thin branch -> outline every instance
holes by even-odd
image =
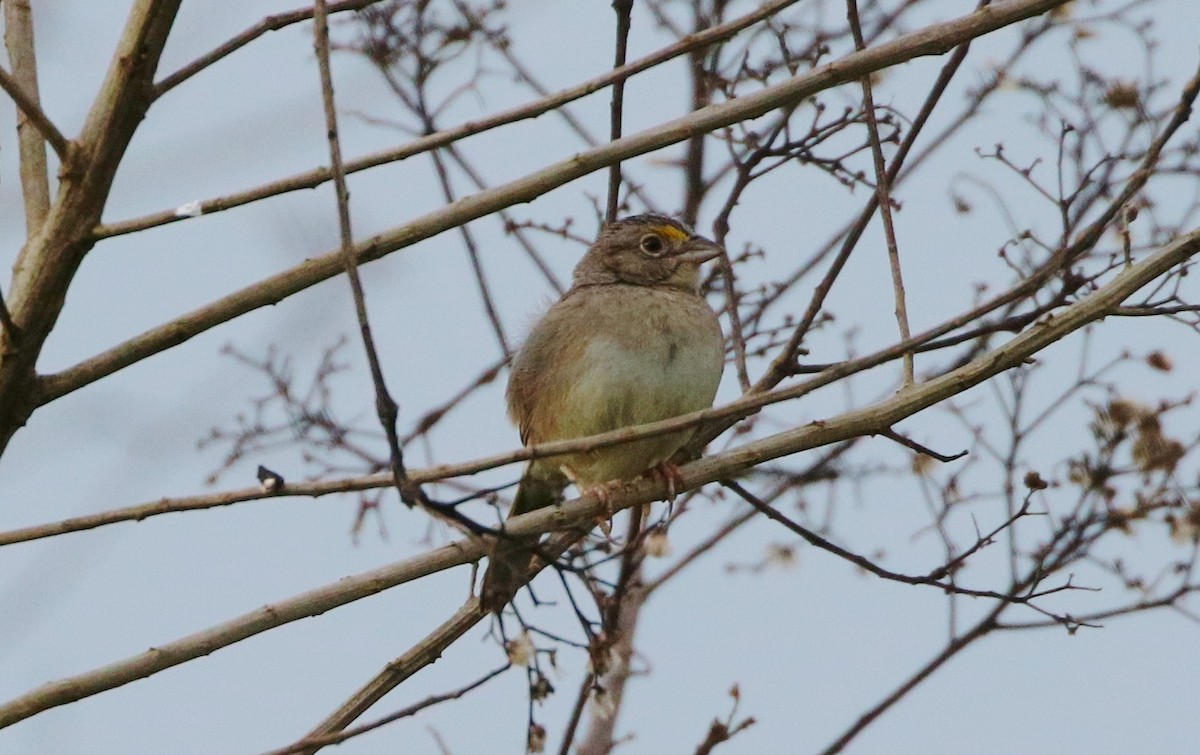
[[[743,511],[730,519],[698,544],[694,546],[683,556],[677,560],[665,571],[646,585],[645,590],[648,595],[652,593],[678,574],[687,566],[701,556],[710,551],[713,547],[759,514],[756,509],[751,508]]]
[[[371,330],[353,242],[349,208],[349,198],[342,162],[329,56],[329,47],[326,0],[317,0],[314,9],[314,44],[317,56],[332,172],[335,184],[341,246],[341,256],[345,272],[350,283],[362,342],[368,361],[375,394],[377,415],[386,435],[390,453],[389,460],[393,483],[402,500],[410,507],[428,502],[419,486],[410,480],[404,468],[403,452],[399,444],[397,428],[398,406],[388,391]]]
[[[1149,180],[1165,146],[1191,116],[1193,104],[1200,94],[1200,69],[1184,86],[1172,117],[1148,148],[1139,166],[1119,193],[1089,226],[1077,235],[1076,240],[1057,249],[1046,262],[1007,291],[977,306],[956,318],[960,326],[975,322],[978,318],[1028,295],[1042,286],[1065,265],[1093,248],[1116,217],[1143,188]],[[760,390],[771,387],[788,374],[794,359],[792,354],[799,346],[808,327],[816,317],[818,300],[826,294],[848,252],[846,245],[817,291],[803,321],[796,329],[784,352],[775,360],[756,386]],[[861,233],[872,214],[865,211],[855,223],[852,234]],[[946,329],[947,323],[926,333],[940,331],[944,335],[958,328]],[[918,336],[914,339],[919,344],[933,339]],[[899,163],[894,159],[893,168],[899,168]],[[993,11],[1000,6],[987,6]],[[869,205],[877,201],[873,195]]]
[[[249,501],[295,496],[319,497],[335,493],[356,492],[386,487],[392,484],[391,472],[333,480],[310,482],[288,482],[284,486],[268,490],[260,486],[186,497],[169,498],[17,529],[0,532],[0,546],[7,545],[93,529],[99,527],[123,522],[140,521],[159,515],[216,508]],[[416,471],[411,476],[418,484],[446,478],[429,475],[423,471]]]
[[[588,729],[576,748],[576,755],[606,755],[614,749],[616,742],[614,736],[617,722],[625,696],[627,683],[633,670],[634,637],[647,594],[642,584],[642,567],[644,555],[639,537],[642,531],[642,522],[646,509],[645,505],[637,505],[628,510],[628,527],[620,560],[620,568],[616,584],[603,607],[603,623],[600,644],[611,659],[597,681],[597,686],[605,692],[606,710],[603,715],[593,715]]]
[[[576,733],[584,709],[593,689],[595,682],[595,675],[590,670],[585,676],[578,691],[559,749],[559,755],[568,755]]]
[[[69,141],[57,128],[41,108],[35,95],[25,91],[9,72],[0,67],[0,86],[13,100],[21,112],[46,140],[55,151],[61,163],[68,164],[71,146]]]
[[[526,229],[521,226],[511,213],[502,209],[498,214],[506,233],[511,233],[517,240],[523,250],[557,295],[564,293],[565,289],[528,237]],[[474,167],[466,159],[458,148],[452,145],[445,148],[447,153],[478,189],[484,189],[489,188]]]
[[[502,56],[511,67],[521,82],[541,97],[550,96],[550,91],[515,53],[511,45],[499,40],[493,35],[488,35],[494,50]],[[586,126],[564,105],[554,111],[554,115],[560,119],[589,146],[596,146],[599,142]],[[650,211],[658,211],[653,199],[636,184],[627,182],[626,186],[630,195],[634,196]],[[770,13],[778,12],[779,6],[790,4],[798,0],[788,0],[784,3],[771,3],[746,16],[739,18],[735,23],[746,22],[743,28],[754,23],[748,21],[751,15],[766,18],[762,14],[771,8]],[[456,0],[456,4],[461,5],[461,0]]]
[[[918,453],[928,456],[940,462],[945,463],[951,462],[968,455],[968,451],[966,450],[953,454],[942,454],[914,441],[907,437],[889,428],[879,434]]]
[[[468,224],[464,223],[456,229],[462,240],[467,253],[486,316],[496,338],[502,358],[506,361],[511,358],[512,352],[483,267],[478,247]],[[444,162],[437,150],[430,152],[446,203],[451,204],[457,199]],[[428,113],[420,113],[422,117],[429,118]]]
[[[334,734],[317,737],[307,737],[292,745],[263,754],[265,755],[290,755],[301,752],[310,751],[332,744],[338,744],[404,718],[413,716],[423,710],[440,703],[457,699],[480,687],[511,668],[511,663],[506,663],[467,685],[450,692],[431,696],[419,702],[396,711],[370,723],[346,729]]]
[[[951,640],[939,654],[898,687],[882,701],[867,711],[832,744],[822,751],[822,755],[831,755],[842,752],[848,743],[871,723],[952,658],[971,644],[996,629],[996,621],[1008,604],[1000,602],[968,632]]]
[[[815,292],[801,322],[795,329],[786,347],[772,363],[766,373],[755,387],[759,390],[775,385],[788,374],[795,355],[820,311],[821,305],[853,249],[857,244],[879,205],[879,195],[874,193],[862,211],[846,230],[840,250]],[[887,176],[889,184],[894,183],[919,135],[969,52],[971,39],[956,48],[950,58],[941,69],[922,106],[894,157]],[[980,0],[979,10],[990,4],[990,0]],[[832,246],[818,256],[823,257]],[[790,287],[791,280],[783,288]]]
[[[478,599],[472,598],[449,619],[415,645],[409,651],[387,664],[381,672],[317,727],[305,736],[303,740],[314,740],[319,742],[343,730],[386,694],[421,669],[436,661],[448,647],[487,615],[479,606]],[[322,744],[304,747],[301,751],[308,755],[322,748]]]
[[[405,654],[394,660],[306,736],[310,738],[321,737],[343,730],[385,695],[419,670],[439,659],[445,649],[488,614],[481,609],[477,598],[472,598],[448,620],[416,644]],[[564,533],[556,536],[543,545],[539,554],[550,557],[545,562],[537,558],[530,570],[531,577],[568,550],[582,536],[575,533]],[[306,754],[316,751],[312,748],[308,748]]]
[[[990,598],[1022,605],[1030,605],[1031,595],[1014,596],[990,590],[977,590],[961,587],[951,582],[941,581],[951,569],[944,565],[933,570],[930,574],[942,576],[918,575],[909,575],[888,570],[868,559],[835,544],[778,512],[739,484],[731,480],[722,480],[721,484],[735,493],[759,512],[795,533],[811,545],[839,557],[880,578],[905,584],[931,586],[945,592],[983,598]],[[981,538],[980,543],[990,542],[992,536],[1010,525],[1018,517],[1014,516],[998,528],[992,535]]]
[[[267,16],[255,25],[238,34],[208,53],[196,59],[154,84],[152,97],[156,99],[193,76],[269,32],[279,30],[293,24],[305,21],[314,17],[314,7],[309,7]],[[344,0],[327,4],[327,13],[332,14],[344,11],[361,9],[381,0]]]
[[[612,6],[617,18],[614,60],[614,71],[625,66],[628,41],[630,31],[633,0],[613,0]],[[613,83],[610,107],[610,141],[616,141],[621,137],[623,120],[624,90],[625,81],[621,80]],[[609,222],[616,220],[619,204],[619,194],[622,181],[620,162],[616,161],[609,166],[608,193],[605,218]]]
[[[416,579],[481,558],[489,550],[482,540],[460,541],[400,562],[330,584],[264,607],[175,641],[154,647],[140,654],[76,676],[47,684],[0,706],[0,728],[53,708],[141,679],[175,666],[209,655],[214,651],[282,625],[307,617],[320,615],[334,608]],[[476,609],[479,619],[484,614]]]
[[[34,119],[21,109],[17,121],[20,162],[20,178],[24,202],[27,237],[32,237],[41,226],[50,208],[49,175],[46,156],[45,139],[39,129],[54,126],[46,119],[42,127],[36,126]],[[5,44],[13,69],[13,84],[37,106],[40,100],[32,14],[29,0],[9,0],[4,4]]]
[[[870,76],[864,76],[861,80],[864,108],[876,178],[876,190],[882,223],[884,228],[889,262],[892,278],[895,303],[895,314],[902,340],[908,340],[911,336],[898,248],[892,215],[892,204],[890,194],[890,180],[882,149]],[[857,0],[847,0],[849,24],[857,50],[864,50],[865,45],[859,19]],[[903,355],[903,388],[912,385],[914,381],[914,359],[911,351]]]

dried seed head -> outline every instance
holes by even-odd
[[[513,665],[520,666],[528,666],[533,657],[535,650],[531,637],[528,632],[524,632],[517,638],[506,643],[505,648],[509,660]]]
[[[1038,472],[1031,470],[1025,474],[1023,481],[1025,486],[1031,490],[1045,490],[1050,485],[1042,478]]]
[[[1173,361],[1170,357],[1160,350],[1156,350],[1147,355],[1145,359],[1147,365],[1156,370],[1163,372],[1171,372],[1173,369]]]

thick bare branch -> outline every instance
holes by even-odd
[[[35,365],[43,345],[58,318],[73,276],[93,242],[90,235],[103,210],[115,173],[136,128],[142,121],[149,103],[150,83],[179,5],[179,0],[145,0],[135,3],[99,93],[92,106],[80,136],[63,165],[58,194],[38,233],[22,249],[16,261],[8,303],[11,317],[21,334],[17,345],[6,331],[5,343],[0,342],[0,453],[37,406]]]
[[[410,559],[343,580],[264,607],[211,628],[82,675],[45,685],[0,707],[0,728],[41,712],[148,676],[168,668],[205,656],[218,649],[287,623],[323,613],[331,609],[421,577],[480,558],[487,550],[481,541],[476,543],[457,542]],[[484,615],[473,600],[463,611],[480,618]]]

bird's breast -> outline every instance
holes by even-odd
[[[633,293],[648,294],[623,303],[626,307],[606,308],[604,314],[592,320],[572,366],[562,374],[564,407],[560,410],[561,437],[576,437],[669,418],[711,406],[723,368],[723,342],[715,317],[701,299],[687,296],[671,297],[642,290]]]
[[[573,292],[557,303],[535,327],[514,361],[508,389],[509,408],[528,444],[588,436],[630,426],[662,420],[710,407],[720,381],[724,359],[723,337],[715,315],[702,298],[686,292],[627,286],[605,286]],[[633,476],[668,458],[693,435],[691,430],[562,457],[561,468],[584,485]]]

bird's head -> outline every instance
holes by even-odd
[[[714,242],[695,234],[685,225],[671,218],[654,213],[628,217],[606,224],[596,240],[574,271],[575,286],[621,283],[636,285],[667,286],[693,292],[698,291],[700,265],[722,253],[721,247]]]

